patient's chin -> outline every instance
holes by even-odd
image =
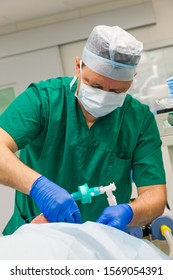
[[[32,220],[31,223],[38,224],[49,223],[49,221],[45,218],[43,214],[41,214],[39,215]]]

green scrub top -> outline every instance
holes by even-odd
[[[122,107],[116,109],[108,115],[99,118],[89,129],[75,95],[77,82],[70,88],[71,77],[59,77],[31,84],[26,90],[15,99],[0,117],[0,127],[10,134],[15,141],[20,151],[20,159],[29,166],[65,189],[70,193],[76,192],[79,185],[86,183],[91,187],[107,185],[114,182],[116,186],[115,195],[118,203],[128,203],[130,199],[132,190],[131,177],[131,169],[133,172],[133,179],[137,187],[161,184],[165,184],[165,175],[161,152],[161,142],[155,119],[147,106],[142,104],[128,94]],[[29,196],[16,190],[14,213],[2,234],[6,235],[10,234],[16,230],[20,225],[30,222],[40,211],[35,203]],[[106,195],[101,195],[93,198],[91,204],[82,204],[79,200],[77,203],[81,212],[83,222],[88,220],[95,221],[100,215],[104,208],[108,206]]]

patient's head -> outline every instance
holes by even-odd
[[[43,214],[41,214],[37,216],[31,221],[31,223],[38,224],[49,223],[49,222],[45,217]]]

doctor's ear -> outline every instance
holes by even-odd
[[[80,76],[80,59],[81,61],[80,57],[76,56],[75,60],[76,58],[76,77],[79,78]]]
[[[138,74],[139,73],[135,72],[134,76],[135,78]]]

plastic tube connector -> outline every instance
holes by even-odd
[[[172,233],[171,229],[166,225],[162,225],[160,229],[161,231],[161,233],[164,237],[165,235],[165,231],[170,231]]]
[[[85,185],[78,186],[78,192],[75,192],[71,194],[74,200],[81,200],[82,205],[83,204],[90,203],[92,202],[92,197],[98,196],[98,195],[106,193],[108,202],[111,207],[111,205],[115,205],[117,204],[116,199],[112,192],[116,189],[116,187],[114,183],[110,183],[110,185],[106,186],[102,186],[89,188],[88,185],[89,184],[83,184]]]
[[[109,206],[117,205],[117,202],[115,196],[113,195],[113,191],[117,190],[116,189],[116,187],[114,183],[110,183],[110,185],[106,186],[101,186],[99,187],[100,191],[100,193],[106,193]]]
[[[83,184],[85,185],[78,186],[78,192],[76,192],[72,193],[72,196],[74,200],[81,200],[82,205],[83,204],[90,203],[92,202],[92,197],[97,196],[101,194],[99,188],[100,187],[96,187],[90,188],[89,189],[88,184]]]

